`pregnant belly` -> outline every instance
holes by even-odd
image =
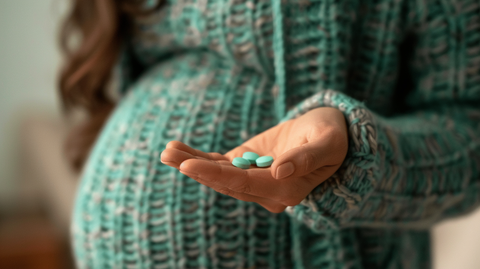
[[[163,63],[140,79],[118,105],[101,134],[83,172],[76,202],[73,223],[73,234],[75,254],[80,268],[112,268],[125,267],[140,268],[229,267],[242,268],[257,267],[274,268],[289,262],[288,227],[288,217],[283,214],[272,214],[256,204],[240,201],[218,193],[181,174],[175,169],[160,163],[160,155],[169,141],[179,140],[197,149],[224,153],[259,132],[275,124],[273,116],[273,101],[270,96],[271,83],[257,73],[227,64],[214,55],[189,55]]]

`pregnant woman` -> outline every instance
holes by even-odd
[[[356,269],[431,268],[429,227],[440,220],[469,212],[480,204],[480,6],[477,0],[336,0],[167,0],[161,1],[75,0],[62,32],[62,43],[66,56],[60,82],[61,97],[66,110],[80,106],[88,112],[88,120],[71,131],[67,144],[69,160],[81,172],[72,225],[73,247],[78,268],[309,268]],[[272,156],[275,162],[268,168],[237,169],[230,162],[247,151]]]

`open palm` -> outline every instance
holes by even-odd
[[[241,145],[224,154],[203,152],[192,148],[185,144],[178,141],[170,141],[160,157],[163,163],[176,168],[182,173],[211,188],[220,193],[231,196],[237,199],[250,202],[256,202],[271,212],[277,213],[281,212],[288,206],[297,205],[316,187],[332,175],[341,165],[346,155],[348,147],[348,137],[346,123],[343,115],[339,110],[332,108],[316,108],[298,118],[287,121],[271,128],[253,137]],[[262,156],[272,156],[274,161],[270,168],[260,168],[252,166],[248,169],[237,168],[230,163],[236,157],[240,157],[247,151],[254,152]]]

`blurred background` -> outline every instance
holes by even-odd
[[[71,124],[61,117],[56,91],[56,78],[61,58],[57,43],[57,33],[62,19],[68,10],[68,0],[0,0],[0,269],[40,269],[73,268],[72,257],[69,240],[69,223],[77,181],[75,176],[68,168],[61,152],[61,147],[66,131]],[[434,269],[480,269],[480,209],[466,216],[443,222],[433,228],[433,247]]]
[[[75,177],[67,167],[61,155],[60,147],[68,124],[60,116],[59,104],[56,94],[56,81],[57,71],[61,58],[57,45],[57,33],[60,22],[68,9],[68,0],[0,0],[0,269],[41,268],[50,269],[63,268],[73,268],[68,235],[69,221],[76,183]]]

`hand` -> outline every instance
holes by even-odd
[[[255,136],[236,148],[223,155],[218,153],[206,153],[192,148],[178,141],[170,141],[161,155],[162,163],[177,168],[180,172],[213,189],[218,192],[244,201],[255,202],[274,213],[280,213],[288,206],[293,206],[298,204],[316,187],[335,173],[345,159],[348,148],[348,136],[346,122],[342,113],[338,109],[322,107],[314,109],[299,117],[273,127]],[[243,169],[232,166],[231,161],[236,157],[240,157],[247,151],[254,152],[262,156],[271,156],[275,159],[270,168],[256,168]]]

